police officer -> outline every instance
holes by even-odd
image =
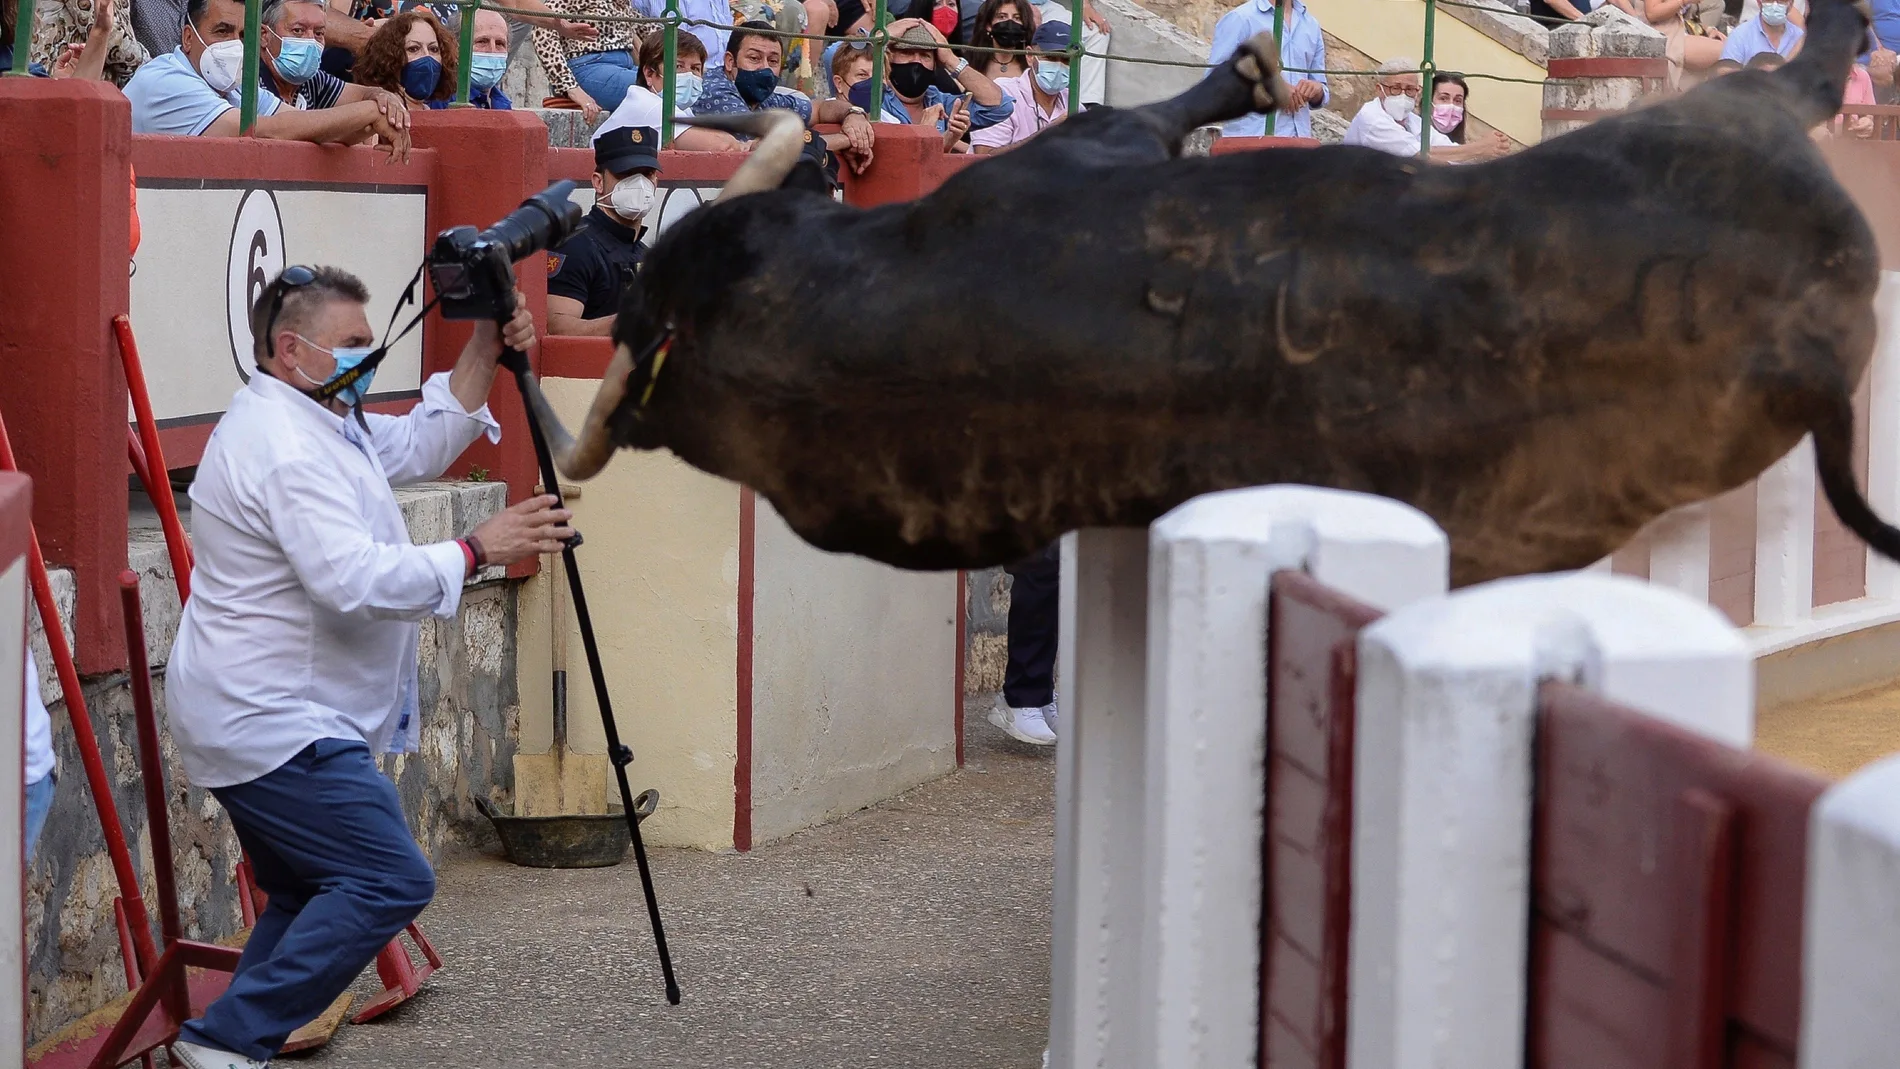
[[[549,333],[561,335],[611,336],[623,289],[634,277],[648,247],[640,240],[645,231],[644,219],[657,203],[656,176],[660,166],[658,130],[648,127],[623,127],[603,133],[595,142],[596,169],[592,178],[596,205],[575,232],[548,256],[548,297]]]

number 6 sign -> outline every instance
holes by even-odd
[[[265,287],[286,265],[282,222],[273,193],[266,189],[246,190],[239,203],[231,239],[227,269],[227,307],[232,357],[241,380],[248,382],[250,369],[255,366],[250,312]]]

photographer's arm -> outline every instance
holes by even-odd
[[[566,336],[611,337],[616,317],[611,315],[595,319],[584,319],[584,306],[582,302],[573,298],[549,294],[548,299],[549,334]]]
[[[529,351],[536,343],[535,323],[518,289],[515,293],[516,308],[505,328],[499,330],[494,322],[476,322],[472,337],[464,347],[450,374],[449,385],[451,391],[467,412],[473,413],[486,404],[496,373],[503,345],[521,352]]]

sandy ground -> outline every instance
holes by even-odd
[[[1760,714],[1757,725],[1757,747],[1832,777],[1840,778],[1873,761],[1900,750],[1900,683],[1841,697],[1791,704]]]

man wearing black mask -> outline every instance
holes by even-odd
[[[871,125],[862,109],[845,100],[835,99],[816,102],[801,92],[778,83],[784,52],[781,40],[767,23],[754,21],[741,24],[731,33],[721,67],[708,66],[703,78],[703,90],[693,109],[697,115],[734,114],[774,107],[794,111],[810,126],[820,123],[839,123],[843,133],[825,136],[826,146],[847,160],[858,173],[870,162],[874,141]]]
[[[888,50],[887,83],[883,91],[880,121],[932,125],[945,135],[946,148],[956,145],[971,130],[985,128],[1007,119],[1015,104],[987,75],[953,53],[942,34],[932,24],[915,19],[904,19],[890,25],[892,39]],[[939,82],[945,78],[953,80],[959,92],[947,92]],[[859,93],[870,92],[860,86]]]

